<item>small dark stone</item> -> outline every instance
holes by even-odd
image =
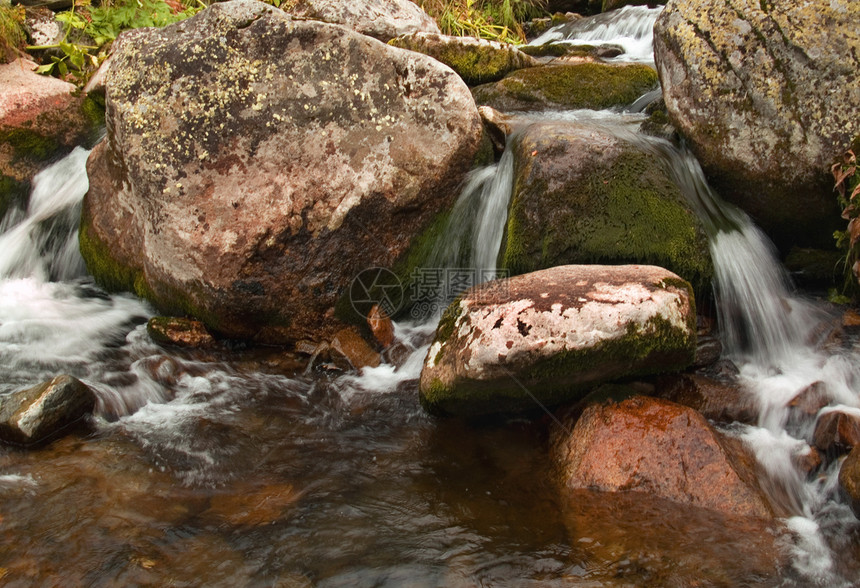
[[[201,321],[179,317],[153,317],[147,324],[147,332],[154,341],[159,344],[190,348],[201,348],[211,346],[216,342]]]

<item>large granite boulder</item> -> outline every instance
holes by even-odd
[[[487,283],[470,289],[450,306],[441,320],[420,376],[421,403],[432,412],[471,415],[532,410],[576,399],[603,382],[634,375],[674,371],[688,366],[694,359],[696,334],[694,301],[689,284],[667,270],[651,266],[570,266],[558,267]]]
[[[745,209],[781,247],[830,241],[839,213],[832,192],[832,180],[828,174],[831,160],[840,155],[860,130],[857,106],[860,102],[860,3],[853,0],[782,0],[727,2],[704,0],[669,0],[655,26],[655,57],[671,121],[688,140],[715,187],[725,197]]]
[[[501,266],[516,274],[566,264],[611,264],[634,263],[657,265],[673,271],[691,283],[698,294],[708,291],[713,272],[707,238],[701,224],[661,159],[637,143],[596,127],[573,122],[536,123],[522,131],[513,141],[515,163],[514,184],[501,260]]]
[[[612,492],[642,492],[677,502],[693,505],[733,515],[766,518],[773,518],[773,510],[758,482],[755,471],[755,459],[739,440],[727,437],[714,430],[696,410],[664,400],[646,397],[634,397],[619,403],[595,404],[588,407],[572,428],[557,428],[552,443],[553,458],[559,470],[563,486],[568,490],[588,489]]]
[[[431,56],[452,68],[470,85],[482,84],[499,80],[509,73],[515,70],[539,65],[534,58],[522,52],[512,45],[491,40],[426,33],[415,33],[393,39],[388,43],[394,46],[420,52]]]
[[[514,71],[503,79],[492,84],[485,84],[472,89],[477,104],[490,106],[501,111],[560,110],[571,109],[604,109],[630,105],[638,98],[657,87],[658,81],[656,72],[648,66],[639,64],[615,65],[596,63],[579,63],[573,64],[548,65]]]
[[[341,26],[294,18],[259,1],[239,0],[214,5],[189,20],[161,29],[138,29],[119,36],[105,81],[108,133],[87,161],[91,187],[84,201],[80,234],[82,254],[97,281],[110,289],[129,289],[149,299],[165,314],[195,316],[216,334],[274,343],[327,337],[339,328],[333,316],[336,303],[355,275],[367,267],[391,266],[439,211],[450,204],[482,141],[482,124],[468,88],[454,72],[428,56],[392,47]]]
[[[370,36],[386,42],[398,36],[414,33],[441,33],[435,21],[418,6],[409,0],[286,0],[282,7],[295,16],[344,25],[362,34]]]
[[[13,393],[0,399],[0,439],[13,444],[28,445],[37,444],[53,438],[77,423],[93,411],[96,401],[96,396],[90,388],[75,378],[65,375],[31,388]]]

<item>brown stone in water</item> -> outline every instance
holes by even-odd
[[[367,319],[367,323],[376,339],[383,347],[387,347],[393,343],[394,339],[394,330],[392,321],[384,310],[380,308],[379,304],[375,304],[368,313]]]
[[[854,447],[843,462],[840,469],[838,478],[841,489],[847,497],[855,516],[860,517],[860,447]]]
[[[213,346],[215,341],[202,322],[192,319],[181,317],[152,317],[147,324],[147,332],[156,343],[163,345],[171,345],[188,348],[203,348]]]
[[[329,348],[332,361],[342,370],[359,370],[364,367],[377,367],[381,362],[380,355],[364,340],[355,327],[347,327],[338,332],[332,340]]]
[[[832,455],[840,455],[848,452],[860,443],[860,417],[839,411],[832,411],[819,417],[813,436],[813,445],[825,453]]]
[[[790,410],[790,418],[794,419],[803,418],[803,414],[807,417],[814,417],[823,408],[828,404],[827,388],[825,382],[818,381],[808,386],[794,397],[787,405]]]
[[[586,488],[612,492],[636,491],[733,515],[769,519],[774,516],[773,510],[758,484],[754,469],[755,461],[739,440],[733,440],[718,433],[694,410],[665,400],[645,397],[635,397],[616,404],[592,405],[586,409],[571,433],[557,433],[551,445],[564,488],[571,490]]]
[[[737,382],[727,382],[696,373],[687,373],[661,379],[660,397],[691,408],[699,412],[707,419],[722,423],[740,422],[748,424],[755,424],[758,417],[757,405],[754,398],[745,392]]]

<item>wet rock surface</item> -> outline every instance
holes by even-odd
[[[745,209],[783,247],[821,242],[825,246],[839,216],[827,171],[832,159],[839,155],[860,131],[855,105],[860,101],[860,36],[855,32],[860,6],[849,0],[814,0],[802,3],[784,0],[760,3],[716,3],[705,0],[682,1],[670,0],[655,25],[654,52],[671,121],[687,139],[720,194]]]
[[[394,48],[336,25],[297,19],[260,2],[240,0],[216,4],[189,20],[161,29],[140,29],[124,33],[115,43],[113,62],[105,77],[108,135],[91,154],[88,166],[90,188],[83,205],[80,247],[90,272],[108,289],[128,289],[154,302],[166,314],[194,316],[218,335],[275,343],[325,338],[341,327],[334,317],[334,306],[350,281],[364,268],[391,266],[438,211],[450,203],[481,142],[481,121],[467,87],[451,70],[426,56]]]
[[[723,380],[699,373],[687,373],[663,378],[658,385],[658,395],[662,398],[693,409],[700,413],[707,419],[715,422],[729,424],[733,422],[756,424],[759,410],[755,397],[744,389],[737,381]]]
[[[67,375],[61,375],[48,382],[0,398],[0,439],[9,443],[23,445],[34,445],[48,441],[69,430],[76,424],[83,424],[83,419],[92,412],[96,402],[96,397],[93,391],[79,380]]]
[[[420,391],[423,404],[432,411],[459,414],[475,414],[530,410],[568,400],[574,400],[601,383],[626,376],[673,371],[691,364],[695,347],[695,316],[690,286],[668,270],[651,266],[594,266],[561,266],[508,279],[498,280],[470,289],[450,306],[441,320],[421,374]]]
[[[664,400],[645,397],[635,397],[616,404],[593,405],[587,408],[569,433],[556,431],[552,444],[552,451],[565,489],[593,489],[610,492],[639,492],[732,515],[768,519],[773,517],[772,508],[758,484],[754,468],[755,460],[739,440],[729,438],[715,431],[700,414],[689,408]]]
[[[154,317],[147,322],[147,332],[154,341],[159,344],[195,348],[209,347],[215,344],[215,340],[200,321],[179,317]]]

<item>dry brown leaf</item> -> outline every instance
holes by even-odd
[[[848,227],[848,232],[850,236],[850,246],[853,248],[856,243],[860,240],[860,219],[854,218],[849,222]]]

